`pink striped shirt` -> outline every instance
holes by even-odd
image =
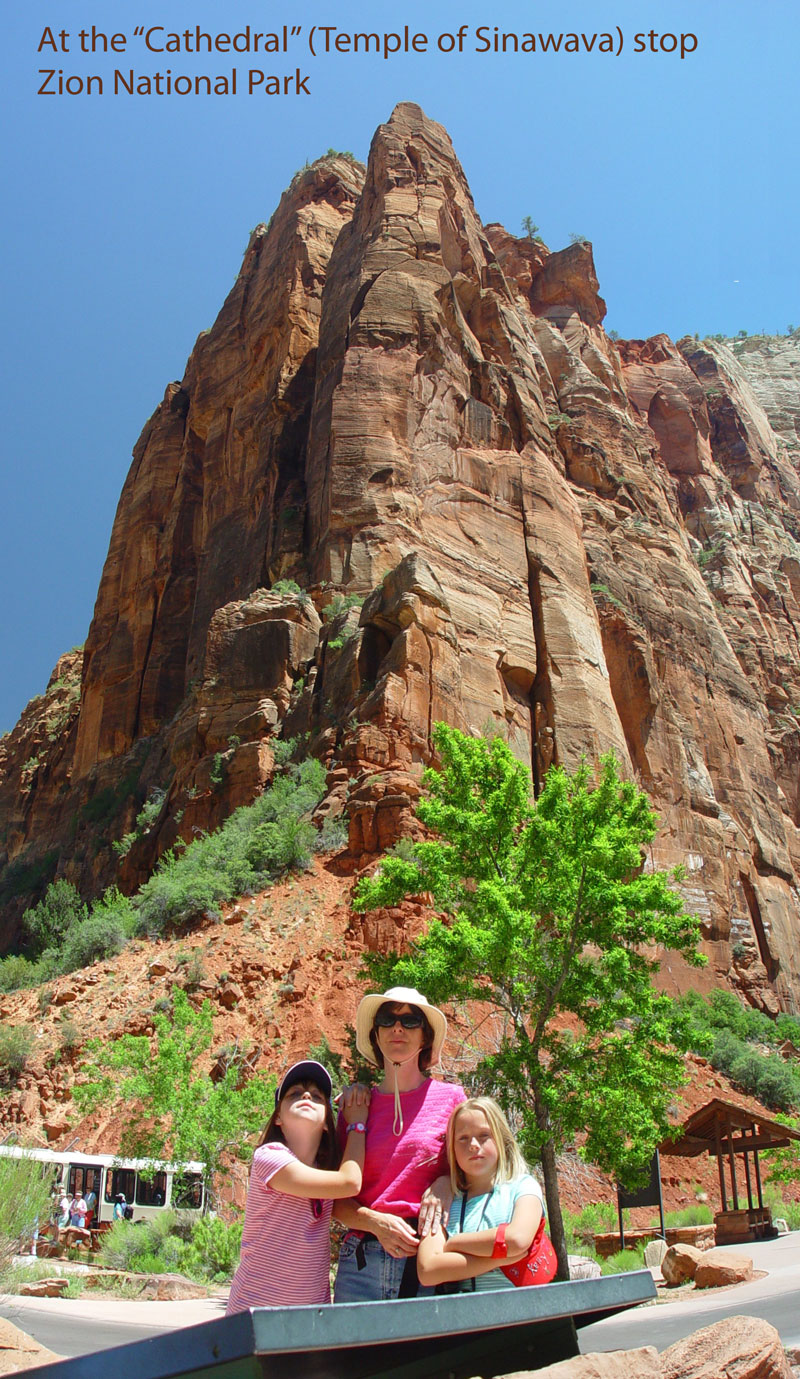
[[[329,1270],[330,1264],[329,1232],[332,1201],[322,1201],[320,1218],[315,1217],[311,1200],[284,1193],[270,1186],[270,1180],[280,1169],[298,1160],[284,1143],[270,1142],[255,1150],[248,1189],[239,1266],[232,1282],[226,1315],[256,1307],[330,1303]]]

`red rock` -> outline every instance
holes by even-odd
[[[664,1350],[660,1357],[662,1379],[791,1379],[791,1373],[778,1332],[766,1321],[751,1316],[734,1316],[698,1331]]]
[[[685,900],[700,916],[712,966],[699,976],[674,959],[661,978],[671,991],[728,978],[752,1004],[771,1012],[796,1006],[800,989],[800,830],[797,825],[800,581],[795,535],[800,514],[800,480],[785,445],[798,431],[791,387],[796,341],[769,354],[667,336],[615,344],[603,332],[604,307],[588,243],[557,252],[481,222],[447,132],[406,103],[376,132],[367,172],[344,158],[323,159],[296,177],[269,226],[254,231],[230,296],[142,433],[123,489],[85,652],[61,659],[48,688],[0,745],[0,861],[58,870],[91,897],[115,880],[134,890],[167,848],[219,823],[272,779],[274,737],[305,734],[331,773],[331,796],[319,813],[345,814],[353,860],[415,832],[414,807],[435,721],[502,731],[538,784],[554,760],[569,767],[611,748],[649,793],[663,823],[649,859],[656,866],[686,865]],[[168,791],[159,822],[119,864],[107,846],[133,828],[144,794],[157,784]],[[0,945],[12,944],[28,895],[10,903]],[[363,607],[324,612],[340,592],[363,598]]]
[[[748,1281],[753,1276],[753,1260],[746,1255],[726,1247],[713,1249],[702,1253],[695,1270],[694,1279],[696,1288],[719,1287]]]
[[[661,1262],[661,1270],[665,1283],[669,1286],[678,1286],[694,1278],[700,1260],[703,1256],[703,1252],[696,1247],[686,1244],[673,1244],[668,1249]]]
[[[654,1347],[647,1346],[640,1348],[582,1355],[534,1370],[517,1371],[504,1375],[502,1379],[662,1379],[658,1353]]]

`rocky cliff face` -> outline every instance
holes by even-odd
[[[715,976],[730,976],[758,1005],[799,1009],[800,747],[800,484],[797,473],[797,342],[744,351],[693,339],[610,342],[589,244],[554,252],[480,221],[446,131],[406,104],[375,134],[366,171],[344,158],[324,159],[296,177],[269,225],[254,232],[238,279],[218,318],[143,431],[119,506],[84,659],[80,700],[31,771],[27,720],[4,742],[0,805],[7,820],[5,888],[12,922],[33,875],[67,874],[88,890],[117,875],[109,841],[126,831],[152,784],[167,791],[158,824],[130,850],[119,879],[133,887],[163,849],[252,796],[272,774],[274,740],[302,734],[329,765],[327,811],[348,817],[352,855],[372,854],[409,829],[433,722],[441,718],[469,730],[500,729],[539,782],[549,765],[614,750],[651,795],[664,820],[652,861],[688,867],[687,898],[700,914]],[[664,979],[682,985],[687,975],[674,968]]]

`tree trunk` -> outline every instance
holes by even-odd
[[[567,1246],[558,1188],[555,1146],[552,1135],[548,1135],[541,1148],[541,1163],[544,1177],[547,1212],[547,1227],[558,1261],[557,1281],[569,1281],[569,1270]],[[534,1106],[537,1124],[546,1134],[549,1129],[549,1118],[546,1106],[542,1105],[534,1087]]]
[[[542,1147],[541,1160],[544,1178],[547,1209],[547,1226],[558,1260],[557,1280],[568,1281],[569,1275],[567,1245],[558,1189],[555,1148],[553,1140],[549,1139]]]

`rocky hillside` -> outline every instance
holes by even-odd
[[[240,273],[212,329],[199,338],[181,382],[172,383],[139,439],[119,505],[84,653],[62,659],[44,698],[33,702],[0,746],[0,896],[5,947],[14,943],[22,910],[54,875],[69,877],[89,896],[113,881],[133,890],[168,846],[218,822],[270,780],[275,739],[298,738],[329,767],[325,814],[345,815],[354,864],[409,830],[433,721],[501,729],[539,782],[549,765],[613,749],[650,795],[664,820],[652,862],[688,868],[687,900],[701,916],[712,981],[730,980],[765,1010],[800,1009],[800,805],[797,768],[800,757],[800,483],[797,470],[797,340],[741,348],[690,339],[612,342],[603,330],[604,307],[588,242],[557,252],[480,221],[448,134],[413,105],[401,105],[375,134],[366,170],[346,156],[328,156],[297,175],[269,223],[253,232]],[[160,811],[120,860],[113,850],[155,787],[164,792]],[[678,986],[690,980],[674,963],[666,978]]]
[[[263,892],[222,909],[221,922],[205,920],[187,933],[159,940],[132,942],[114,959],[53,980],[43,987],[0,996],[0,1021],[7,1026],[26,1026],[36,1034],[33,1049],[17,1082],[0,1097],[0,1137],[65,1150],[78,1144],[86,1152],[117,1152],[119,1145],[118,1105],[110,1103],[82,1116],[71,1097],[90,1039],[109,1040],[123,1034],[152,1034],[154,1011],[164,1009],[175,986],[185,989],[194,1005],[210,1000],[213,1013],[213,1042],[198,1066],[212,1074],[235,1049],[245,1056],[249,1069],[277,1073],[325,1039],[333,1051],[347,1053],[346,1027],[353,1024],[362,988],[354,979],[364,949],[401,945],[418,930],[424,913],[421,903],[408,901],[393,911],[358,916],[349,908],[353,879],[344,874],[342,860],[315,861],[311,867]],[[666,1209],[693,1206],[701,1192],[715,1208],[720,1197],[715,1159],[663,1156],[661,1173]],[[692,1056],[687,1061],[688,1080],[669,1112],[677,1124],[715,1095],[756,1111],[765,1110],[703,1061]],[[575,1211],[590,1201],[614,1201],[612,1181],[571,1153],[560,1159],[560,1185],[563,1203]],[[474,1026],[462,1010],[452,1011],[442,1067],[446,1076],[457,1079],[473,1064]],[[244,1205],[248,1165],[232,1159],[216,1185],[223,1205]],[[800,1185],[782,1189],[786,1200],[796,1200]],[[653,1212],[646,1208],[634,1219],[645,1225]]]

